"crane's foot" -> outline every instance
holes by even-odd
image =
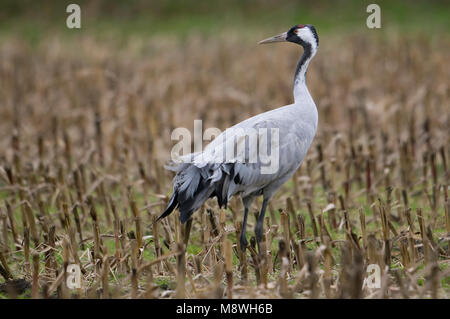
[[[255,227],[255,235],[257,243],[260,243],[262,241],[263,237],[263,227],[262,223],[257,223]]]
[[[244,233],[241,233],[239,241],[240,241],[240,248],[242,252],[246,252],[245,251],[248,245],[248,242]]]

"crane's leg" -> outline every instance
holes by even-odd
[[[246,238],[246,226],[247,222],[248,208],[245,208],[244,211],[244,215],[241,232],[240,237],[240,246],[242,251],[245,252],[247,245],[248,247],[248,242]]]
[[[239,240],[240,240],[240,246],[242,251],[245,252],[247,245],[248,247],[248,242],[246,238],[246,230],[248,211],[249,209],[253,200],[253,197],[247,197],[242,199],[242,200],[244,207],[244,215],[241,232]]]
[[[261,211],[259,215],[258,219],[255,226],[255,231],[256,239],[258,244],[260,243],[263,237],[263,223],[265,214],[269,200],[268,198],[264,198],[263,201]]]

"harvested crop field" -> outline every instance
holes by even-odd
[[[163,210],[172,191],[172,173],[163,169],[176,142],[170,133],[179,126],[193,131],[195,119],[203,119],[203,130],[212,126],[223,130],[251,116],[292,102],[292,76],[302,49],[289,45],[262,47],[255,44],[268,34],[253,33],[243,36],[232,32],[206,36],[131,38],[125,42],[101,41],[84,35],[69,43],[52,36],[34,45],[12,37],[1,40],[0,53],[0,298],[412,298],[450,298],[450,207],[449,192],[450,126],[449,37],[404,36],[370,37],[354,34],[321,36],[319,52],[311,63],[307,80],[319,112],[319,129],[301,169],[276,193],[265,219],[264,243],[257,248],[253,227],[262,201],[253,202],[248,228],[250,247],[242,254],[239,245],[243,208],[239,198],[234,198],[226,209],[219,209],[215,200],[210,200],[184,225],[180,225],[177,212],[154,224]],[[68,264],[81,267],[81,288],[67,288]],[[378,268],[380,281],[368,281]]]

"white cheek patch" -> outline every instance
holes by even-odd
[[[297,29],[296,32],[299,37],[304,41],[311,44],[313,46],[314,52],[316,48],[317,50],[317,43],[315,38],[311,30],[307,27],[302,27],[304,28]]]

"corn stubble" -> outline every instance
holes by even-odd
[[[337,51],[333,39],[324,37],[308,76],[309,86],[318,105],[320,123],[316,138],[301,168],[272,201],[265,222],[265,234],[259,246],[252,236],[246,252],[242,253],[237,239],[241,233],[242,207],[238,199],[232,199],[226,212],[210,201],[185,225],[180,225],[176,213],[155,224],[156,219],[166,204],[171,188],[172,175],[162,168],[174,143],[169,136],[175,127],[193,129],[193,119],[203,119],[203,128],[216,127],[223,129],[250,116],[291,102],[291,76],[299,52],[291,47],[261,48],[232,36],[226,36],[206,40],[194,36],[182,44],[169,39],[147,44],[134,39],[120,48],[112,42],[98,43],[89,38],[80,38],[75,55],[70,44],[47,40],[34,49],[13,39],[4,42],[0,49],[0,256],[0,295],[9,299],[22,295],[34,298],[448,298],[450,283],[450,202],[448,198],[449,164],[450,93],[447,62],[448,42],[433,43],[424,37],[371,40],[357,35],[347,37],[346,46]],[[70,290],[66,285],[68,264],[80,265],[82,287]],[[380,288],[374,288],[366,281],[368,264],[380,265]],[[255,218],[260,203],[254,203]],[[250,217],[249,228],[253,228],[254,220]]]

